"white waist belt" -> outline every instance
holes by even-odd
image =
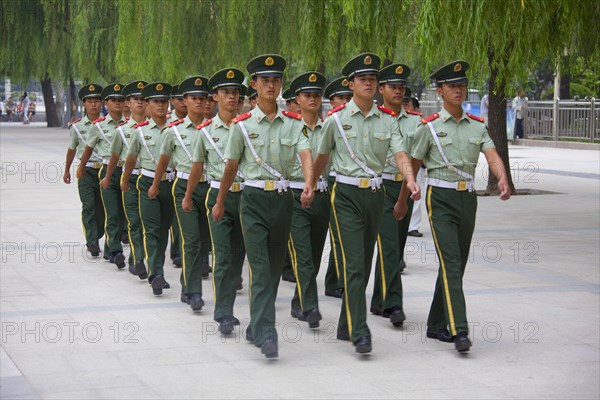
[[[457,191],[467,191],[471,192],[475,190],[473,181],[461,181],[451,182],[429,178],[427,180],[427,184],[431,186],[449,189],[453,189]]]
[[[108,166],[110,161],[111,160],[104,159],[103,158],[102,163]],[[117,163],[117,167],[122,167],[124,163],[122,160],[119,160]]]
[[[182,171],[177,171],[177,177],[181,179],[184,179],[189,180],[190,174]],[[200,183],[205,182],[207,181],[206,176],[206,174],[204,174],[200,177],[199,181]]]
[[[393,174],[389,173],[382,173],[382,177],[384,180],[388,180],[396,182],[401,182],[403,181],[403,177],[401,173],[397,173]]]
[[[173,181],[175,177],[175,172],[173,171],[168,171],[161,176],[161,181],[167,180],[172,181]],[[146,169],[142,169],[141,172],[142,175],[147,177],[154,178],[155,176],[155,171],[148,170]]]
[[[287,190],[290,185],[290,180],[245,180],[244,185],[262,189],[266,191],[273,191],[277,190],[279,192],[287,192]]]
[[[358,178],[345,176],[337,174],[336,177],[336,182],[352,185],[361,188],[370,188],[374,190],[379,189],[382,183],[382,177],[370,178]]]
[[[133,169],[131,173],[131,175],[138,175],[140,174],[140,170],[138,169]]]
[[[233,193],[239,192],[244,189],[245,182],[233,182],[229,189],[230,192],[235,192]],[[210,187],[216,189],[220,189],[220,181],[216,181],[212,180],[210,183]]]
[[[336,171],[330,171],[329,176],[331,177],[335,177],[337,175]]]
[[[315,183],[313,189],[314,191],[325,192],[327,191],[328,187],[328,182],[326,181],[320,180]],[[303,190],[304,188],[305,183],[303,182],[297,182],[291,181],[289,185],[291,189],[296,189]]]
[[[102,164],[101,162],[87,162],[85,166],[91,168],[96,169],[100,169]]]

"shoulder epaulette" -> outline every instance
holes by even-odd
[[[335,113],[341,110],[346,107],[346,103],[345,103],[341,105],[329,111],[328,111],[327,115],[330,116]]]
[[[104,116],[101,117],[92,122],[92,124],[95,124],[103,121],[107,118]]]
[[[301,114],[299,114],[285,110],[282,110],[282,114],[288,117],[293,118],[297,120],[302,120],[302,118]]]
[[[174,121],[168,124],[168,127],[172,127],[173,126],[178,125],[184,122],[184,119],[180,119],[175,121]]]
[[[466,113],[467,116],[472,119],[478,121],[482,123],[485,123],[485,120],[478,116],[468,113]]]
[[[129,118],[128,117],[125,121],[116,126],[116,128],[120,127],[124,125],[128,122]]]
[[[239,115],[232,120],[232,123],[236,123],[240,121],[242,121],[250,117],[251,116],[251,112],[247,112],[247,113]]]
[[[418,112],[406,110],[407,115],[408,114],[415,115],[422,117],[423,115],[423,114]]]
[[[432,121],[440,117],[438,113],[435,113],[425,118],[421,119],[421,123],[423,124],[427,124],[427,123]]]
[[[382,106],[378,105],[377,108],[381,111],[392,116],[396,116],[397,114],[393,111]]]
[[[136,129],[144,126],[149,124],[151,122],[147,120],[145,121],[144,121],[135,125],[134,128],[136,128]]]
[[[212,121],[212,119],[208,119],[201,123],[202,124],[197,125],[196,129],[199,130],[200,130],[205,127],[209,125]]]
[[[68,125],[71,126],[82,120],[83,117],[79,118],[73,121]]]

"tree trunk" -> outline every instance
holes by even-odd
[[[506,80],[498,81],[498,69],[494,65],[494,53],[491,48],[488,52],[488,64],[490,67],[489,92],[489,98],[488,131],[503,162],[511,190],[514,194],[515,189],[511,174],[509,159],[506,121],[507,113],[507,109]],[[496,177],[493,173],[493,167],[488,167],[488,184],[486,190],[486,195],[499,195],[498,182]]]
[[[49,76],[46,76],[46,78],[40,80],[44,101],[45,106],[47,123],[47,127],[62,127],[62,122],[57,115],[57,111],[53,93],[51,80]]]
[[[70,87],[69,86],[70,92],[69,90],[70,105],[69,122],[73,121],[78,117],[77,114],[78,97],[77,96],[75,83],[73,78],[72,75],[69,79]]]

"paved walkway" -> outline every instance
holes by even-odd
[[[312,331],[289,316],[293,284],[281,282],[277,306],[280,340],[280,359],[267,362],[258,349],[246,343],[240,331],[227,340],[221,339],[212,320],[212,286],[204,281],[206,308],[197,315],[179,302],[179,271],[167,263],[166,275],[173,288],[156,299],[147,284],[106,262],[86,259],[79,215],[80,205],[75,184],[65,185],[61,179],[68,134],[66,130],[0,124],[1,163],[1,239],[2,243],[1,292],[0,398],[262,398],[599,398],[599,345],[600,151],[510,147],[516,187],[557,193],[544,195],[516,196],[507,202],[485,197],[479,199],[479,213],[472,254],[464,282],[474,345],[470,353],[461,357],[452,346],[425,338],[424,328],[438,266],[428,225],[422,225],[423,239],[409,238],[406,270],[404,274],[406,325],[399,330],[380,317],[369,316],[374,350],[370,356],[358,357],[350,344],[334,339],[340,301],[322,296],[320,305],[324,319],[319,330]],[[234,307],[244,329],[249,320],[247,286]],[[483,168],[478,173],[478,188],[485,188]],[[322,294],[323,270],[319,277]]]

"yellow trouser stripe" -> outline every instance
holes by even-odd
[[[330,201],[332,206],[333,213],[339,240],[342,258],[343,271],[344,283],[344,292],[346,309],[347,319],[350,338],[352,335],[352,327],[351,310],[350,312],[346,275],[347,275],[346,268],[346,260],[340,228],[336,210],[334,203],[335,198],[336,194],[337,182],[336,182],[333,187]]]
[[[182,270],[184,289],[187,285],[186,272],[186,262],[185,241],[183,231],[182,231],[180,219],[177,207],[177,203],[175,195],[175,189],[178,182],[179,178],[177,177],[174,182],[171,189],[176,218],[178,224],[178,228],[180,233],[181,248],[180,248],[182,263]],[[171,224],[170,230],[173,232],[173,228]]]
[[[297,256],[291,232],[290,234],[290,238],[288,242],[288,248],[293,269],[296,280],[297,289],[300,303],[302,311],[304,311],[301,284],[299,278],[298,271]]]
[[[445,295],[447,303],[450,329],[452,337],[457,334],[455,324],[452,305],[450,295],[449,287],[447,279],[446,270],[442,252],[438,242],[436,233],[434,227],[432,217],[431,196],[432,190],[432,186],[429,186],[427,195],[428,215],[433,236],[435,245],[439,255],[443,281]]]
[[[139,182],[142,176],[140,173],[136,181],[136,187],[138,190],[138,206],[140,215],[140,219],[142,224],[143,242],[145,256],[148,260],[149,257],[149,253],[147,247],[146,230],[142,213],[141,208],[141,192],[139,188]],[[146,259],[148,266],[147,264],[148,272],[148,276],[152,276],[152,268],[149,262]]]
[[[209,187],[205,200],[205,206],[208,224],[209,226],[209,231],[211,239],[212,255],[211,260],[212,258],[212,276],[211,280],[213,289],[213,304],[216,304],[216,296],[215,275],[216,270],[217,266],[216,262],[215,245],[214,239],[212,231],[211,210],[209,209],[208,202],[210,193],[213,188]]]
[[[335,236],[334,236],[331,224],[329,223],[330,240],[331,250],[332,252],[333,250],[334,261],[336,272],[339,281],[340,276],[337,253],[335,245]]]
[[[252,270],[250,262],[248,256],[248,260],[249,282],[249,308],[251,311],[252,295],[252,281],[253,283],[252,274]],[[240,196],[239,205],[239,209],[240,225],[242,229],[242,233],[244,231],[243,224],[242,212],[243,204],[243,196]]]
[[[377,240],[378,252],[380,263],[380,270],[382,290],[382,308],[383,306],[386,298],[387,292],[387,286],[385,272],[384,264],[384,260],[381,241],[380,235],[378,233]]]
[[[108,243],[110,238],[107,229],[108,218],[108,214],[106,209],[105,202],[103,196],[103,190],[104,190],[101,183],[100,184],[100,191],[101,199],[103,207],[105,214],[104,230],[105,234],[105,242]],[[98,176],[100,182],[101,180],[101,173],[104,168],[104,163],[101,168],[99,169]]]

